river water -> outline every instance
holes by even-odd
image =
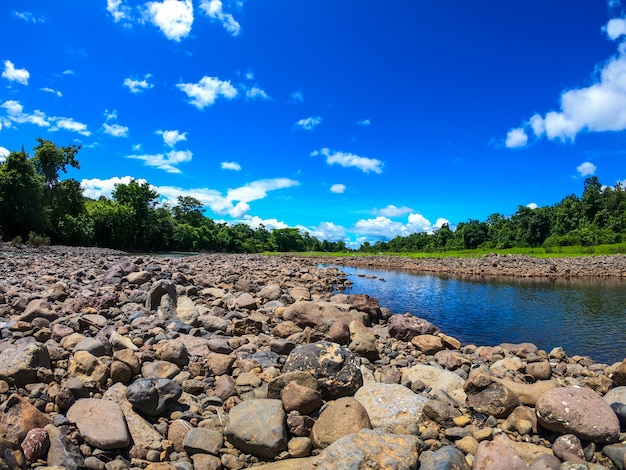
[[[454,336],[464,344],[495,345],[506,342],[513,343],[530,342],[549,352],[553,347],[562,346],[568,355],[590,356],[596,361],[610,364],[626,358],[626,280],[567,280],[491,279],[426,275],[391,271],[337,266],[354,284],[344,293],[364,293],[378,299],[381,306],[391,309],[393,313],[410,313],[430,321],[447,334]]]

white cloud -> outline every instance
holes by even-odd
[[[234,99],[237,95],[237,90],[231,85],[230,81],[222,81],[215,77],[204,76],[198,83],[183,83],[175,85],[190,97],[190,103],[201,110],[206,107],[214,104],[218,97],[222,96],[227,99]]]
[[[88,129],[88,126],[71,118],[61,117],[51,117],[50,120],[53,124],[49,129],[50,131],[65,130],[78,133],[87,137],[91,135],[91,133]]]
[[[246,90],[246,98],[250,99],[254,99],[269,100],[271,99],[267,93],[264,90],[257,86],[254,86]]]
[[[132,93],[138,93],[154,87],[154,85],[148,81],[153,76],[150,74],[146,74],[143,79],[126,78],[123,83]]]
[[[169,173],[181,173],[181,170],[176,166],[180,164],[191,161],[193,155],[191,151],[187,150],[176,151],[178,150],[173,150],[164,154],[142,155],[128,155],[126,158],[142,160],[146,166],[154,167],[165,171]]]
[[[1,147],[0,145],[0,163],[3,163],[6,159],[10,153],[10,151],[4,147]]]
[[[61,73],[64,75],[76,75],[75,71],[74,71],[70,69],[66,70]]]
[[[287,224],[274,218],[270,219],[262,219],[257,216],[252,216],[246,215],[241,219],[233,223],[242,223],[247,225],[256,230],[262,225],[269,231],[276,229],[280,229],[289,228]]]
[[[164,0],[160,2],[155,1],[146,3],[148,17],[151,22],[161,30],[168,39],[178,42],[189,35],[194,20],[192,0]]]
[[[330,191],[337,194],[342,194],[345,192],[346,188],[347,187],[343,184],[334,184],[330,187]]]
[[[583,162],[583,163],[579,165],[576,169],[578,173],[579,173],[581,177],[590,176],[594,175],[596,171],[597,168],[593,163],[589,162]]]
[[[2,77],[7,79],[10,81],[15,81],[23,85],[28,85],[28,80],[30,76],[29,72],[25,68],[20,69],[16,69],[13,63],[9,60],[4,60],[4,70],[2,73]]]
[[[123,20],[131,20],[130,12],[131,8],[122,4],[122,0],[107,0],[107,10],[113,17],[114,22],[119,22]]]
[[[50,123],[44,113],[39,110],[35,110],[32,114],[24,113],[22,105],[18,102],[13,100],[10,100],[5,102],[0,106],[6,110],[8,119],[13,122],[18,123],[28,123],[43,127],[49,127]],[[5,120],[5,125],[8,123]]]
[[[626,34],[626,19],[620,18],[614,18],[609,21],[606,26],[605,30],[608,36],[612,40],[616,40],[621,36]]]
[[[220,167],[221,169],[226,170],[240,171],[241,170],[241,166],[239,163],[235,162],[229,162],[223,161],[225,162],[221,162]]]
[[[369,119],[362,119],[364,120],[360,120],[356,121],[356,124],[362,127],[367,127],[371,125],[371,120]]]
[[[343,227],[335,224],[331,222],[322,222],[316,227],[312,230],[309,231],[311,235],[319,240],[337,241],[344,240],[346,236],[346,229]]]
[[[30,23],[42,23],[46,21],[45,17],[38,17],[34,16],[31,12],[26,11],[22,12],[14,11],[12,15],[16,17]]]
[[[115,177],[104,180],[96,178],[92,179],[83,179],[80,184],[84,196],[93,199],[97,199],[102,196],[107,198],[111,198],[113,190],[114,190],[116,185],[121,184],[128,184],[136,178],[129,176],[122,177]],[[140,184],[146,183],[146,180],[140,179],[135,180]]]
[[[379,160],[342,152],[334,151],[331,152],[327,147],[313,152],[309,155],[314,156],[322,155],[326,157],[326,162],[330,165],[337,164],[344,167],[355,167],[366,173],[373,172],[378,174],[382,173],[383,162]]]
[[[414,210],[410,208],[405,206],[399,207],[394,206],[396,205],[390,205],[380,210],[376,209],[374,212],[375,214],[386,217],[397,217],[402,216],[409,213]]]
[[[523,126],[532,128],[536,137],[546,136],[549,140],[574,141],[579,132],[594,132],[621,131],[626,129],[626,40],[619,46],[617,54],[611,57],[602,67],[598,67],[598,74],[594,83],[587,87],[562,91],[560,98],[560,109],[556,111],[548,111],[545,115],[535,114]],[[626,34],[626,19],[613,19],[607,23],[605,30],[609,38],[615,40]],[[520,134],[513,141],[521,144]],[[506,137],[508,142],[511,133]]]
[[[163,137],[164,143],[170,147],[174,147],[178,142],[187,140],[187,132],[180,133],[178,130],[167,130],[163,131],[159,130],[155,132]]]
[[[417,233],[424,232],[431,233],[445,224],[449,223],[447,219],[442,218],[438,218],[436,223],[433,224],[421,214],[411,213],[408,217],[406,224],[394,221],[384,216],[379,216],[374,219],[368,219],[360,220],[355,224],[354,231],[359,235],[363,235],[373,237],[380,240],[389,240],[397,236],[407,236],[413,233]]]
[[[200,4],[200,8],[210,17],[221,22],[223,26],[233,37],[238,36],[241,28],[239,23],[234,18],[231,14],[223,12],[223,5],[221,0],[201,0]]]
[[[48,87],[46,87],[39,89],[42,91],[56,95],[57,97],[61,97],[63,96],[61,92]]]
[[[115,137],[127,137],[129,128],[118,124],[112,124],[104,123],[103,128],[105,133]]]
[[[138,152],[136,151],[140,151],[142,147],[141,144],[135,144],[132,146],[132,150]]]
[[[532,210],[537,209],[539,206],[535,203],[533,202],[528,204],[527,203],[526,207]]]
[[[321,124],[322,118],[318,116],[314,116],[302,119],[301,119],[294,125],[306,131],[313,131],[317,126]]]
[[[528,136],[523,128],[516,128],[510,130],[507,134],[506,140],[505,144],[507,148],[517,148],[522,147],[526,145],[528,141]]]

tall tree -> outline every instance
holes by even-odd
[[[138,250],[150,250],[149,242],[152,237],[152,232],[159,229],[155,227],[156,217],[155,208],[159,195],[147,182],[140,183],[136,180],[132,180],[127,184],[116,184],[112,194],[113,198],[117,203],[131,208],[134,212],[134,217],[129,228],[133,234],[130,244],[127,248]]]
[[[59,172],[67,173],[67,167],[68,165],[79,170],[80,166],[76,156],[81,147],[80,145],[71,145],[64,147],[59,147],[54,143],[39,137],[37,139],[38,144],[34,149],[34,161],[35,167],[38,173],[43,176],[46,187],[51,188],[55,186],[59,180]]]

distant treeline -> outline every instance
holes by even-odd
[[[95,200],[84,197],[79,182],[74,179],[60,180],[59,173],[67,173],[67,167],[80,168],[76,156],[81,146],[60,147],[48,140],[38,138],[32,157],[23,150],[10,153],[0,167],[0,234],[2,240],[35,244],[58,244],[84,246],[97,246],[140,252],[174,251],[260,252],[269,251],[324,251],[328,252],[347,251],[344,241],[335,242],[321,241],[307,233],[294,228],[268,230],[262,226],[254,229],[247,225],[219,223],[203,215],[203,204],[193,197],[179,196],[176,206],[158,204],[160,196],[147,182],[131,181],[127,184],[117,184],[110,199],[103,197]]]
[[[0,234],[3,240],[36,244],[57,244],[106,247],[132,251],[152,252],[156,251],[281,252],[301,252],[310,251],[333,252],[350,251],[344,242],[321,241],[304,231],[294,228],[268,230],[262,225],[255,229],[245,224],[228,224],[215,221],[203,215],[203,204],[193,197],[179,196],[176,205],[159,204],[160,195],[146,182],[131,181],[127,184],[117,184],[110,199],[102,197],[96,200],[84,197],[79,182],[74,179],[60,179],[58,174],[67,172],[67,167],[80,168],[76,156],[81,146],[59,147],[51,141],[39,138],[32,157],[23,150],[10,153],[0,167]],[[371,244],[366,241],[358,250],[364,252],[428,252],[484,248],[590,246],[624,242],[626,235],[626,189],[619,183],[614,187],[604,187],[595,176],[585,180],[582,198],[571,194],[555,205],[531,209],[521,205],[513,215],[492,214],[485,222],[475,220],[459,223],[454,231],[446,224],[432,233],[417,233]]]

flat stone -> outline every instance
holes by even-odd
[[[429,365],[417,365],[407,369],[402,369],[402,384],[408,384],[420,381],[435,390],[441,390],[454,399],[459,404],[465,404],[467,396],[463,389],[464,381],[460,376],[453,372]]]
[[[287,432],[285,424],[286,417],[281,400],[263,399],[254,399],[245,401],[235,406],[229,413],[229,422],[225,429],[225,435],[230,443],[243,452],[266,458],[274,458],[278,453],[287,449]]]
[[[294,411],[295,410],[304,415],[308,415],[319,407],[321,400],[321,393],[317,390],[301,385],[297,381],[292,381],[284,387],[281,394],[281,398],[286,412]]]
[[[370,468],[408,470],[417,468],[419,440],[416,436],[408,435],[398,435],[387,433],[382,430],[363,429],[355,433],[349,434],[339,439],[324,449],[313,461],[312,468],[317,470],[336,469],[365,469]]]
[[[0,406],[0,435],[6,439],[15,443],[22,441],[30,429],[38,428],[42,428],[53,422],[49,415],[43,413],[30,404],[28,400],[16,394],[11,394],[7,400]]]
[[[434,451],[427,451],[422,453],[419,458],[419,470],[470,470],[471,468],[466,462],[465,457],[461,451],[453,446],[448,445]]]
[[[193,428],[186,433],[183,443],[183,447],[186,452],[191,455],[199,452],[203,453],[207,453],[215,455],[219,455],[219,450],[223,447],[224,439],[222,433],[215,430],[204,428]]]
[[[79,379],[86,387],[104,386],[104,385],[109,377],[110,372],[108,366],[97,357],[86,351],[77,351],[71,358],[68,371],[70,375]]]
[[[141,374],[144,378],[167,379],[171,379],[180,373],[181,369],[175,364],[168,361],[156,360],[158,361],[144,362],[141,368]]]
[[[509,447],[494,442],[486,441],[482,441],[478,447],[474,464],[473,469],[478,470],[500,470],[504,469],[511,470],[527,470],[527,466],[523,460]]]
[[[127,447],[130,443],[130,436],[123,413],[119,406],[113,401],[98,399],[80,399],[68,410],[67,417],[70,422],[74,422],[85,441],[91,445],[97,448],[106,450]]]
[[[0,354],[0,376],[10,384],[20,387],[30,383],[37,382],[37,370],[41,367],[50,369],[51,365],[48,351],[41,343],[30,343],[4,349]]]
[[[417,435],[419,430],[419,424],[422,420],[422,411],[428,399],[414,393],[408,388],[402,385],[377,383],[367,383],[356,392],[354,398],[364,406],[373,428],[380,428],[388,432],[396,434],[408,434]]]
[[[435,325],[424,319],[408,314],[398,315],[392,315],[388,322],[389,334],[393,337],[402,341],[411,341],[415,336],[429,334],[436,335],[441,331]]]

